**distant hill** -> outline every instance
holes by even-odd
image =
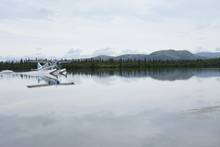
[[[199,52],[195,54],[198,55],[202,57],[209,58],[207,59],[216,58],[220,58],[220,52]]]
[[[163,50],[161,51],[157,51],[150,54],[149,57],[150,60],[193,60],[199,59],[203,58],[190,52],[185,50]]]
[[[186,50],[158,50],[160,51],[156,51],[149,54],[124,54],[119,56],[115,56],[101,55],[90,58],[80,58],[82,59],[86,59],[101,60],[105,61],[110,59],[117,60],[138,60],[142,61],[147,60],[145,61],[150,61],[154,60],[154,61],[158,60],[162,61],[171,60],[190,60],[205,59],[220,58],[220,52],[199,52],[194,54]],[[49,59],[47,60],[58,59],[55,57],[49,57],[41,53],[36,53],[38,54],[35,54],[27,56],[16,57],[10,56],[4,57],[0,56],[0,61],[20,61],[20,59],[30,59],[35,60],[36,58],[39,59]],[[74,59],[74,57],[69,57],[68,60]]]
[[[94,60],[103,60],[104,61],[114,58],[113,56],[104,55],[100,55],[92,58]]]
[[[126,54],[114,57],[110,56],[105,56],[105,55],[94,57],[91,59],[104,60],[112,59],[115,60],[148,60],[146,61],[153,60],[159,60],[163,61],[168,60],[191,60],[204,59],[204,57],[197,55],[185,50],[160,50],[162,51],[157,51],[152,53],[148,55],[144,54]]]
[[[112,58],[115,60],[144,60],[148,58],[148,55],[142,54],[124,54],[126,55],[122,55]]]

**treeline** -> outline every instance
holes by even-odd
[[[220,67],[220,58],[216,59],[200,60],[179,60],[159,61],[150,61],[130,60],[109,60],[105,61],[101,60],[91,60],[93,59],[85,60],[73,60],[70,62],[61,64],[63,68],[71,69],[86,68],[94,69],[101,68],[145,68],[152,68],[171,67],[200,67],[198,68],[207,67],[211,67],[216,68]]]
[[[173,67],[182,67],[186,68],[188,67],[207,68],[205,67],[214,68],[220,68],[220,58],[216,59],[200,60],[180,60],[160,61],[150,61],[130,60],[105,60],[107,61],[99,60],[86,59],[72,60],[62,60],[58,62],[60,67],[65,68],[69,70],[80,69],[99,69],[114,68],[118,69],[127,68],[134,68],[139,69],[152,68]],[[37,61],[33,62],[33,61],[26,60],[22,60],[18,62],[0,62],[0,70],[27,70],[36,69],[37,67]]]
[[[3,70],[12,70],[23,71],[28,70],[35,69],[37,68],[37,64],[29,61],[30,60],[21,60],[18,62],[13,61],[7,62],[0,62],[0,71]]]

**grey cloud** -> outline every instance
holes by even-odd
[[[17,1],[13,0],[0,0],[0,19],[26,18],[37,19],[48,18],[55,15],[56,13],[62,17],[63,16],[73,17],[74,16],[84,17],[94,19],[105,19],[107,20],[111,18],[118,17],[132,18],[133,17],[147,21],[162,21],[168,19],[187,19],[195,21],[199,21],[201,23],[208,24],[207,20],[214,20],[219,19],[220,15],[219,10],[220,6],[220,2],[217,0],[204,1],[194,0],[195,1],[187,0],[166,1],[160,0],[155,2],[153,1],[147,1],[141,0],[133,2],[134,1],[125,1],[121,0],[117,1],[102,1],[98,0],[92,1],[77,0],[73,1],[68,0],[60,1],[58,0],[54,1],[48,0],[44,1],[40,0],[40,1],[31,0],[27,2],[22,0]]]
[[[156,17],[161,20],[169,19],[173,19],[180,20],[184,19],[192,21],[200,22],[200,25],[202,22],[202,25],[206,25],[212,21],[218,20],[220,16],[219,10],[220,6],[220,2],[217,0],[202,1],[198,0],[190,1],[192,0],[179,0],[171,2],[170,5],[161,5],[162,6],[156,5],[151,8],[152,14],[152,16]],[[169,2],[167,2],[168,4],[169,4]]]
[[[42,51],[44,49],[42,48],[36,48],[36,51]]]
[[[121,54],[137,54],[139,52],[136,50],[129,49],[125,49],[121,51]]]
[[[197,48],[196,51],[197,52],[201,52],[208,51],[208,49],[204,47],[201,46]]]
[[[203,46],[210,48],[218,47],[218,42],[216,39],[219,35],[219,24],[220,12],[219,14],[220,2],[217,0],[204,1],[194,0],[160,0],[156,1],[150,0],[116,0],[107,1],[105,0],[95,0],[91,1],[87,0],[0,0],[0,23],[1,31],[11,31],[8,33],[0,32],[1,42],[1,54],[9,55],[13,53],[13,50],[21,55],[28,51],[31,52],[28,48],[34,49],[40,46],[44,48],[49,54],[54,53],[55,55],[65,54],[64,48],[75,47],[82,48],[83,54],[77,51],[67,54],[74,57],[82,56],[87,57],[91,55],[110,54],[115,54],[114,51],[103,49],[91,53],[90,48],[94,49],[111,46],[117,48],[116,52],[121,53],[121,49],[126,48],[139,49],[143,51],[144,47],[148,49],[148,53],[155,49],[170,48],[186,48],[192,51],[198,46]],[[136,53],[131,50],[123,50],[122,53]],[[183,32],[180,37],[176,36],[179,31]],[[25,21],[20,21],[20,19],[25,19]],[[60,50],[55,53],[54,50]],[[48,19],[53,21],[47,22]]]
[[[28,4],[28,3],[23,1],[5,0],[1,0],[0,3],[0,19],[18,19],[22,18],[27,19],[46,19],[53,15],[53,12],[47,8],[43,7],[36,6],[32,4]]]
[[[128,1],[121,0],[117,1],[104,1],[98,0],[92,1],[76,0],[72,1],[68,0],[60,1],[59,0],[53,1],[49,0],[43,1],[41,0],[37,1],[33,0],[27,1],[21,0],[17,1],[13,0],[0,0],[0,18],[8,19],[11,18],[47,18],[56,14],[57,13],[61,16],[66,16],[70,17],[76,16],[89,18],[93,19],[97,18],[102,19],[118,17],[136,17],[143,20],[148,21],[156,21],[154,20],[162,21],[165,19],[186,19],[203,22],[205,25],[207,22],[207,20],[214,20],[219,19],[220,13],[219,14],[220,2],[217,0],[204,1],[196,0],[193,1],[189,0],[176,0],[166,1],[168,0],[149,1],[139,0],[134,2],[130,0]]]
[[[87,53],[88,54],[83,53],[83,49],[71,49],[68,51],[67,52],[63,57],[63,58],[72,59],[84,58],[88,58],[101,55],[115,55],[115,53],[113,49],[109,48],[103,48],[105,49],[100,49],[96,50],[93,52],[89,54]]]
[[[65,58],[69,59],[70,57],[70,59],[75,58],[81,58],[82,56],[82,50],[78,49],[70,49],[64,56],[63,58]]]
[[[139,0],[134,2],[130,1],[125,1],[121,0],[117,1],[100,1],[98,0],[90,2],[81,0],[71,2],[71,8],[69,7],[67,11],[71,14],[89,18],[97,18],[101,19],[118,17],[129,18],[133,18],[133,17],[147,21],[156,21],[158,22],[171,19],[175,19],[180,20],[184,19],[192,21],[199,21],[203,25],[207,25],[208,21],[206,20],[213,21],[218,20],[220,15],[219,10],[220,6],[220,2],[217,0],[202,1],[198,0],[190,1],[192,0],[167,0],[149,1]]]
[[[115,55],[115,53],[113,49],[111,48],[103,48],[105,49],[100,49],[93,52],[92,56],[105,55]]]

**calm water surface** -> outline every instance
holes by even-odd
[[[160,70],[138,71],[76,71],[68,74],[67,78],[61,77],[62,82],[75,82],[75,85],[67,86],[56,86],[28,89],[27,85],[42,83],[45,82],[35,78],[4,75],[0,75],[0,147],[147,147],[220,147],[220,69],[182,69],[164,70]]]

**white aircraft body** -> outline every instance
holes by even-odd
[[[51,63],[49,62],[47,63],[43,65],[42,66],[39,62],[37,66],[37,71],[42,70],[49,70],[53,69],[57,67],[57,64],[55,63]]]

